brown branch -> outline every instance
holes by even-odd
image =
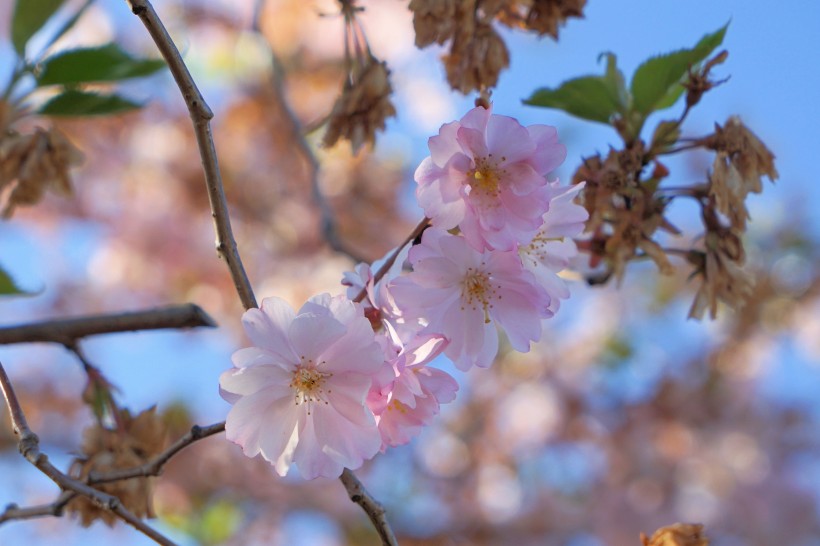
[[[47,456],[39,450],[39,438],[28,426],[24,413],[2,364],[0,364],[0,386],[11,418],[11,422],[14,432],[19,436],[18,447],[22,456],[58,485],[64,491],[70,491],[86,497],[102,509],[108,510],[127,523],[159,544],[166,546],[176,546],[171,540],[152,528],[126,508],[118,498],[93,488],[88,485],[68,476],[51,464]],[[41,511],[38,515],[44,515]]]
[[[7,521],[31,519],[43,517],[58,517],[62,516],[65,505],[76,496],[76,493],[69,491],[63,491],[53,503],[28,507],[19,507],[13,503],[8,505],[0,515],[0,524]]]
[[[142,311],[105,315],[99,315],[55,320],[0,328],[0,344],[43,342],[52,342],[70,346],[78,339],[93,335],[143,330],[189,328],[196,327],[215,327],[217,323],[198,306],[193,304],[185,304],[152,309]]]
[[[393,265],[404,247],[420,236],[429,225],[430,220],[425,216],[407,237],[395,250],[391,255],[374,274],[374,284],[378,282],[389,270]],[[366,295],[366,285],[354,299],[355,302],[361,302]]]
[[[140,477],[156,476],[160,475],[166,463],[179,452],[188,446],[200,440],[225,431],[225,422],[222,422],[203,427],[194,425],[191,430],[159,454],[144,464],[133,468],[113,470],[99,473],[92,470],[87,481],[91,484],[104,483]]]
[[[245,309],[256,308],[257,304],[252,287],[246,273],[233,236],[229,214],[210,125],[213,113],[199,90],[173,41],[149,0],[127,0],[133,13],[138,16],[146,28],[167,63],[188,108],[192,122],[202,162],[216,237],[216,247],[218,255],[226,261],[234,283],[235,288]]]
[[[209,122],[213,115],[196,85],[171,38],[150,2],[146,0],[127,0],[134,14],[140,18],[165,59],[189,109],[201,155],[217,238],[217,251],[226,261],[231,272],[237,292],[245,309],[256,308],[257,303],[233,238],[228,211]],[[368,514],[385,545],[393,546],[397,544],[389,525],[384,517],[384,510],[365,490],[352,471],[345,469],[341,478],[352,500],[360,505]],[[311,166],[314,179],[318,176],[318,164],[305,141],[303,152],[306,160]],[[331,234],[335,232],[332,216],[323,208],[323,227],[327,229],[327,218],[331,218]],[[318,192],[320,208],[324,201]],[[297,143],[304,141],[300,134]],[[314,186],[318,190],[318,181]],[[178,448],[185,448],[186,443]]]
[[[269,51],[271,62],[273,95],[279,109],[287,119],[287,130],[291,139],[295,144],[304,161],[310,182],[313,201],[319,209],[321,220],[321,229],[324,239],[333,250],[349,257],[356,262],[364,262],[368,260],[345,244],[340,238],[334,213],[326,197],[321,190],[319,181],[320,165],[305,137],[304,128],[292,108],[290,108],[285,97],[285,76],[280,59],[269,45]],[[261,31],[259,27],[259,15],[261,11],[261,2],[257,2],[252,26],[255,32],[261,35]]]
[[[352,471],[348,469],[344,469],[340,478],[352,502],[358,504],[365,512],[374,526],[382,542],[383,546],[398,546],[397,540],[385,516],[385,510],[375,498],[370,495]]]

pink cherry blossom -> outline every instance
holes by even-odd
[[[471,247],[463,237],[450,235],[438,229],[430,228],[424,233],[421,243],[410,250],[409,258],[414,270],[410,274],[393,281],[391,289],[399,305],[409,315],[416,313],[427,323],[422,333],[440,333],[450,341],[444,352],[461,370],[468,370],[473,364],[483,367],[491,365],[498,348],[498,336],[495,323],[504,329],[514,349],[527,353],[531,341],[537,341],[541,334],[541,319],[549,316],[549,295],[537,283],[531,272],[525,271],[517,251],[478,251]]]
[[[438,135],[429,139],[430,156],[424,159],[415,173],[419,203],[434,226],[447,230],[458,226],[470,244],[477,250],[491,249],[514,250],[518,244],[530,240],[541,225],[543,214],[549,209],[550,193],[545,176],[564,161],[566,148],[558,143],[556,128],[544,125],[523,126],[513,118],[492,114],[490,109],[477,107],[466,114],[461,120],[443,125]]]
[[[571,260],[577,253],[577,248],[573,238],[578,236],[583,232],[588,213],[584,207],[573,203],[574,199],[584,186],[584,183],[567,187],[560,187],[557,181],[551,184],[553,194],[548,212],[544,216],[544,224],[528,244],[519,246],[519,250],[524,266],[534,274],[537,280],[546,290],[551,299],[549,309],[553,314],[558,311],[561,299],[567,299],[570,295],[567,285],[558,274],[569,266]]]
[[[304,478],[338,477],[345,467],[355,469],[378,452],[381,440],[374,416],[364,403],[374,376],[382,369],[384,358],[370,325],[360,308],[344,297],[324,294],[311,298],[296,314],[286,302],[277,298],[264,299],[259,309],[248,310],[243,316],[243,325],[254,346],[238,350],[233,356],[234,368],[223,373],[220,379],[220,389],[224,398],[233,405],[226,419],[226,437],[240,446],[249,458],[260,454],[273,465],[277,473],[284,476],[293,462]]]
[[[406,444],[414,437],[420,433],[423,427],[429,425],[440,410],[441,404],[453,401],[459,386],[453,377],[441,370],[427,366],[447,345],[446,339],[441,336],[426,337],[422,336],[412,340],[416,343],[402,348],[395,338],[385,342],[389,344],[386,370],[375,379],[367,400],[368,405],[375,414],[382,439],[382,453],[389,447]]]

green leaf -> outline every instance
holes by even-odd
[[[19,288],[9,274],[0,267],[0,295],[13,295],[28,294]]]
[[[108,95],[72,90],[68,90],[51,99],[39,109],[38,113],[53,116],[82,116],[105,115],[124,112],[140,108],[142,105],[131,101],[115,94]]]
[[[657,126],[653,134],[651,142],[651,149],[656,152],[665,151],[670,148],[676,143],[681,134],[680,124],[674,120],[660,122]]]
[[[529,105],[559,109],[578,117],[589,120],[609,124],[610,117],[619,111],[619,105],[616,97],[612,94],[610,86],[604,77],[596,76],[587,76],[569,80],[562,83],[558,89],[541,88],[535,91],[524,103]]]
[[[72,85],[90,82],[108,82],[149,75],[165,67],[164,61],[157,59],[135,59],[121,49],[115,44],[111,43],[101,47],[76,49],[60,53],[43,61],[37,79],[38,86],[53,85]]]
[[[675,103],[684,91],[680,83],[686,75],[688,70],[702,61],[716,48],[722,43],[729,23],[714,32],[706,35],[693,48],[681,50],[651,58],[640,65],[633,76],[630,88],[633,101],[632,105],[635,110],[645,115],[657,110],[669,107]]]
[[[629,96],[626,87],[624,75],[621,70],[617,68],[617,58],[615,54],[611,52],[604,52],[599,57],[599,62],[601,57],[606,57],[607,63],[604,78],[606,84],[613,99],[619,106],[619,112],[625,112],[629,101]]]
[[[15,50],[22,59],[25,53],[25,46],[28,41],[62,5],[65,0],[17,0],[11,22],[11,37]]]

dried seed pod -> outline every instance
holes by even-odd
[[[354,155],[358,152],[365,142],[374,144],[376,130],[384,130],[386,119],[395,115],[396,111],[390,99],[392,89],[389,80],[389,71],[385,63],[371,57],[369,61],[353,83],[346,83],[341,95],[337,100],[329,117],[328,127],[323,139],[323,144],[328,147],[332,146],[341,138],[350,141]]]
[[[114,430],[106,429],[97,424],[84,430],[82,449],[82,456],[74,460],[72,467],[79,478],[87,478],[91,472],[103,473],[112,470],[132,468],[144,464],[164,449],[166,441],[166,427],[153,407],[132,418],[128,410],[121,410],[120,415],[121,428]],[[95,488],[119,498],[124,506],[140,518],[154,516],[152,504],[152,478],[144,477],[106,483],[96,484]],[[112,527],[117,519],[113,513],[95,505],[87,498],[77,496],[67,506],[68,511],[79,516],[82,525],[86,527],[98,519]]]
[[[65,195],[71,195],[71,182],[69,171],[71,167],[80,163],[83,157],[77,148],[61,133],[55,129],[46,130],[38,128],[33,134],[21,135],[14,133],[7,135],[0,140],[0,190],[16,182],[2,210],[3,217],[7,218],[11,216],[15,208],[20,205],[33,205],[41,200],[46,189],[53,189]]]
[[[710,194],[714,196],[717,210],[728,218],[733,226],[739,229],[745,229],[748,214],[745,204],[745,199],[749,193],[760,193],[762,189],[762,177],[766,176],[773,181],[779,177],[774,165],[774,156],[761,140],[745,126],[739,118],[734,116],[729,118],[723,127],[716,124],[715,133],[704,140],[704,147],[717,151],[710,178]]]
[[[479,90],[490,87],[494,87],[497,83],[500,72],[509,65],[509,53],[503,40],[490,24],[477,22],[472,33],[458,33],[453,42],[451,50],[444,58],[447,79],[452,88],[456,89],[466,94],[473,90]]]
[[[649,539],[641,532],[641,539],[643,546],[709,546],[709,539],[703,534],[703,525],[699,524],[691,524],[678,523],[658,529]]]

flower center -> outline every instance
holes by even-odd
[[[521,256],[522,260],[530,259],[535,267],[542,261],[546,260],[548,257],[547,244],[551,242],[560,242],[564,240],[564,237],[556,237],[552,238],[546,237],[543,232],[539,232],[528,245],[519,247],[519,253]]]
[[[501,174],[494,163],[490,162],[489,158],[475,158],[475,168],[467,172],[468,177],[465,183],[469,184],[471,194],[481,197],[488,198],[497,198],[500,193],[500,182]]]
[[[462,304],[461,309],[464,310],[468,306],[475,310],[481,307],[484,313],[485,323],[490,323],[489,310],[495,306],[490,302],[496,298],[496,288],[492,284],[489,276],[486,272],[470,267],[462,282]]]
[[[303,364],[300,364],[293,373],[292,379],[289,385],[294,391],[296,405],[308,404],[308,414],[310,414],[310,404],[314,402],[322,402],[328,405],[328,401],[325,398],[326,394],[331,393],[330,389],[325,390],[324,386],[328,378],[332,377],[333,373],[322,372],[316,369],[312,360],[306,360],[304,356],[302,358]]]

